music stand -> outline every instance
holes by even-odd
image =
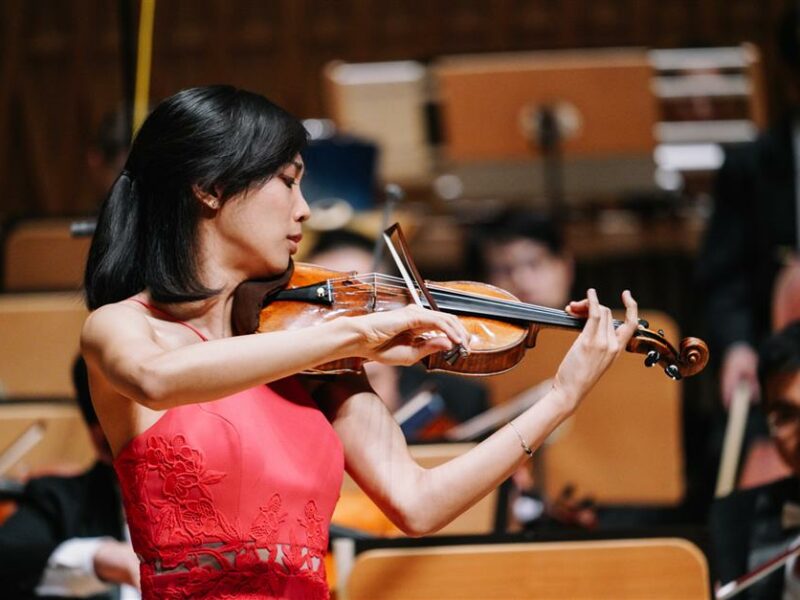
[[[559,160],[563,160],[564,200],[571,200],[580,196],[617,194],[627,190],[653,187],[654,126],[657,121],[657,104],[651,90],[652,68],[643,49],[546,52],[448,57],[436,61],[434,72],[438,85],[445,142],[444,152],[446,159],[463,180],[465,192],[472,195],[529,195],[545,183],[551,195],[559,193],[556,169],[560,170]],[[545,163],[550,172],[536,176],[538,169],[532,168],[532,159]],[[541,142],[552,142],[552,125],[557,125],[555,143],[544,153]]]

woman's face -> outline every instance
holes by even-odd
[[[244,272],[249,276],[266,276],[282,272],[287,268],[291,256],[297,251],[302,236],[301,223],[309,217],[309,207],[302,194],[300,187],[303,170],[302,158],[298,155],[263,184],[228,200],[218,211],[215,219],[217,232],[230,266]]]
[[[547,246],[526,238],[520,238],[508,242],[487,244],[484,256],[487,265],[489,282],[512,293],[523,302],[554,308],[563,308],[569,299],[573,275],[572,261],[566,256],[553,254]]]

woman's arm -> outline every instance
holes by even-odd
[[[297,330],[255,334],[167,348],[142,312],[123,304],[114,304],[100,308],[91,314],[84,327],[81,340],[82,350],[90,365],[102,372],[110,386],[119,393],[153,410],[161,410],[183,404],[209,401],[288,376],[330,361],[356,356],[397,364],[410,364],[433,352],[450,348],[453,343],[467,343],[467,332],[454,316],[415,307],[351,318],[343,317],[321,325]],[[419,335],[431,331],[440,332],[439,336],[420,340]]]
[[[411,457],[401,431],[381,401],[372,391],[366,379],[353,377],[321,386],[316,395],[329,410],[333,424],[344,445],[347,469],[356,481],[397,526],[410,535],[422,535],[438,530],[475,503],[513,473],[528,457],[513,427],[506,426],[464,455],[432,469],[423,469]],[[590,289],[588,301],[571,305],[575,313],[589,311],[587,325],[561,364],[552,389],[536,404],[513,421],[528,447],[535,449],[565,419],[574,412],[583,397],[621,351],[637,327],[636,304],[627,292],[623,296],[627,311],[625,324],[615,331],[609,309],[599,305],[595,292]]]

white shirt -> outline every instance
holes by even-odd
[[[38,596],[86,597],[108,592],[113,585],[98,578],[94,570],[94,558],[99,546],[111,538],[97,537],[99,538],[75,538],[62,542],[54,551],[49,558],[41,580],[35,591]],[[140,592],[131,586],[123,585],[120,588],[120,600],[141,600]],[[127,527],[126,528],[126,538],[128,538]]]

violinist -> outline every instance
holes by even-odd
[[[736,492],[716,502],[712,510],[711,526],[718,578],[722,583],[733,581],[787,549],[800,535],[800,321],[796,321],[766,340],[759,354],[758,373],[763,395],[762,404],[770,432],[782,459],[791,470],[791,476],[758,487]],[[800,565],[795,557],[790,559],[786,566],[754,584],[737,597],[755,599],[800,599]]]
[[[231,313],[235,289],[244,281],[285,274],[300,243],[302,223],[310,213],[301,191],[305,132],[300,122],[261,96],[225,85],[184,90],[160,103],[139,130],[123,170],[102,207],[86,268],[86,297],[91,312],[82,332],[82,350],[88,364],[93,402],[113,453],[134,548],[140,559],[142,598],[324,598],[328,596],[323,563],[330,514],[338,496],[344,467],[399,528],[411,535],[429,534],[456,517],[513,472],[557,425],[577,409],[583,397],[619,354],[637,329],[637,307],[629,292],[623,293],[627,319],[617,327],[593,290],[567,310],[587,321],[554,377],[552,389],[537,404],[468,453],[435,469],[422,469],[411,458],[399,429],[362,374],[305,382],[296,375],[328,361],[351,357],[397,365],[410,365],[429,355],[471,345],[466,329],[456,316],[415,306],[334,319],[317,326],[232,337]]]

